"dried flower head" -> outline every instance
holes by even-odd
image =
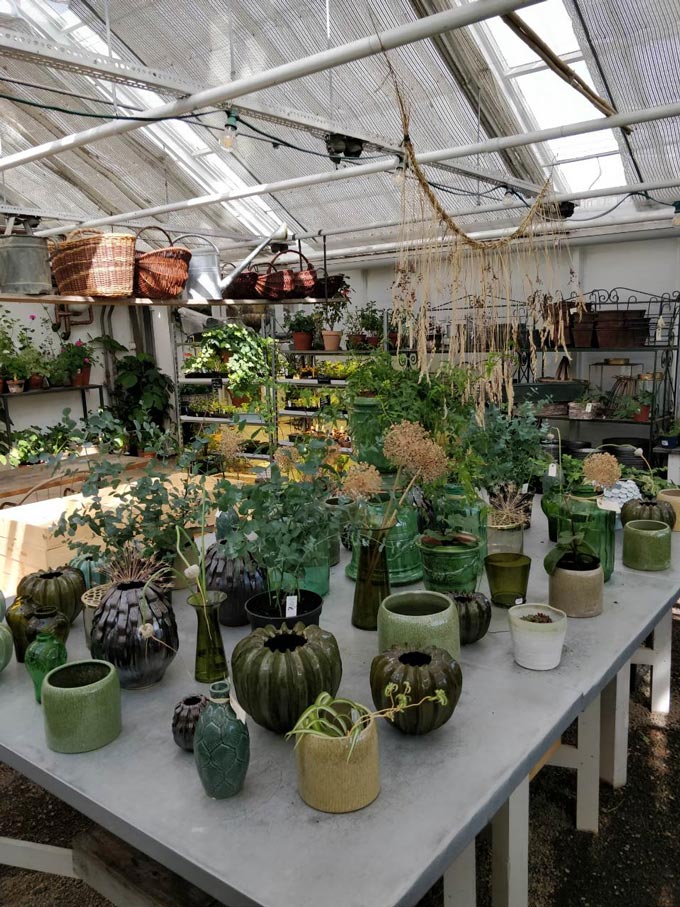
[[[217,434],[216,439],[217,448],[225,463],[230,464],[239,459],[243,449],[243,436],[236,427],[229,426],[223,426]]]
[[[200,568],[198,564],[191,564],[183,570],[184,575],[187,579],[192,581],[198,579],[200,575]]]
[[[342,483],[342,493],[353,500],[369,499],[382,492],[382,480],[379,472],[374,466],[364,463],[357,463],[349,467]]]
[[[383,448],[384,454],[389,461],[412,476],[416,476],[427,482],[433,482],[445,476],[448,470],[448,459],[442,447],[434,441],[428,432],[418,423],[403,421],[390,428],[385,437]]]
[[[493,528],[502,529],[520,528],[526,525],[527,519],[531,512],[531,506],[527,504],[527,496],[520,491],[517,486],[511,483],[503,490],[494,495],[492,508],[488,516],[488,525]]]
[[[599,486],[607,488],[613,486],[621,477],[621,467],[619,462],[612,454],[606,453],[594,453],[585,458],[583,465],[583,473],[585,478],[589,481]]]
[[[300,462],[301,458],[298,450],[294,447],[282,447],[277,449],[274,455],[274,461],[283,475],[289,478],[293,477],[298,478],[299,472],[295,465]]]

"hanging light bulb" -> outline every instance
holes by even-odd
[[[514,193],[510,188],[506,186],[504,195],[502,201],[504,205],[509,205],[513,204],[514,198]]]
[[[672,222],[673,226],[680,227],[680,201],[673,202],[674,212],[674,216]]]
[[[223,132],[219,140],[220,144],[225,151],[232,153],[236,152],[238,123],[236,111],[231,110],[228,114],[227,122]]]
[[[406,176],[406,162],[404,157],[400,157],[399,162],[392,174],[392,181],[397,188],[401,190],[405,184]]]

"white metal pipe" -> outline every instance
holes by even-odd
[[[534,5],[544,0],[479,0],[474,3],[435,14],[401,26],[348,43],[223,85],[205,89],[189,96],[147,110],[146,115],[155,118],[168,118],[185,115],[200,109],[220,105],[236,98],[375,55],[385,51],[416,42],[515,10]],[[0,172],[34,161],[40,160],[106,138],[135,130],[145,125],[137,121],[115,120],[60,139],[44,143],[0,159]]]

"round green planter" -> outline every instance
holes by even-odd
[[[419,533],[417,512],[411,504],[406,503],[398,510],[396,523],[387,532],[386,545],[387,561],[390,585],[404,585],[419,581],[423,576],[422,560],[416,544]],[[370,527],[380,526],[387,508],[390,504],[389,493],[382,493],[377,501],[370,501],[369,508],[371,515]],[[359,530],[355,529],[352,547],[352,558],[345,570],[346,576],[353,580],[357,579],[360,546],[357,540]]]
[[[629,522],[624,526],[623,545],[623,565],[632,569],[643,571],[660,571],[668,569],[671,563],[671,530],[668,525],[659,521],[647,520],[634,520]]]
[[[11,631],[4,621],[6,610],[6,603],[4,595],[0,589],[0,673],[8,665],[11,659],[13,647],[13,636]]]
[[[450,598],[442,593],[429,591],[408,591],[391,594],[382,601],[378,612],[378,651],[383,652],[395,645],[404,645],[416,648],[431,646],[446,650],[454,659],[460,659],[460,643],[459,620],[457,608]]]
[[[423,579],[426,590],[442,592],[460,592],[467,593],[475,591],[480,574],[483,568],[483,549],[480,542],[473,546],[457,545],[429,545],[419,541],[418,545],[423,567]]]
[[[120,685],[117,672],[114,666],[106,661],[93,660],[67,663],[47,673],[42,686],[42,698],[46,739],[48,747],[53,751],[65,753],[82,753],[101,748],[114,740],[121,732],[121,708]]]
[[[434,515],[434,527],[442,531],[459,531],[468,532],[479,538],[482,551],[482,558],[480,564],[480,574],[483,569],[483,558],[486,554],[487,516],[488,509],[484,502],[477,498],[470,500],[465,494],[464,487],[458,484],[446,483],[438,496],[433,498],[432,503]]]

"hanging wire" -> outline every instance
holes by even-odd
[[[109,57],[113,57],[112,50],[112,36],[110,23],[109,0],[104,0],[104,18],[106,34],[106,40]],[[112,100],[115,113],[118,114],[117,95],[117,91],[115,82],[111,83]]]

